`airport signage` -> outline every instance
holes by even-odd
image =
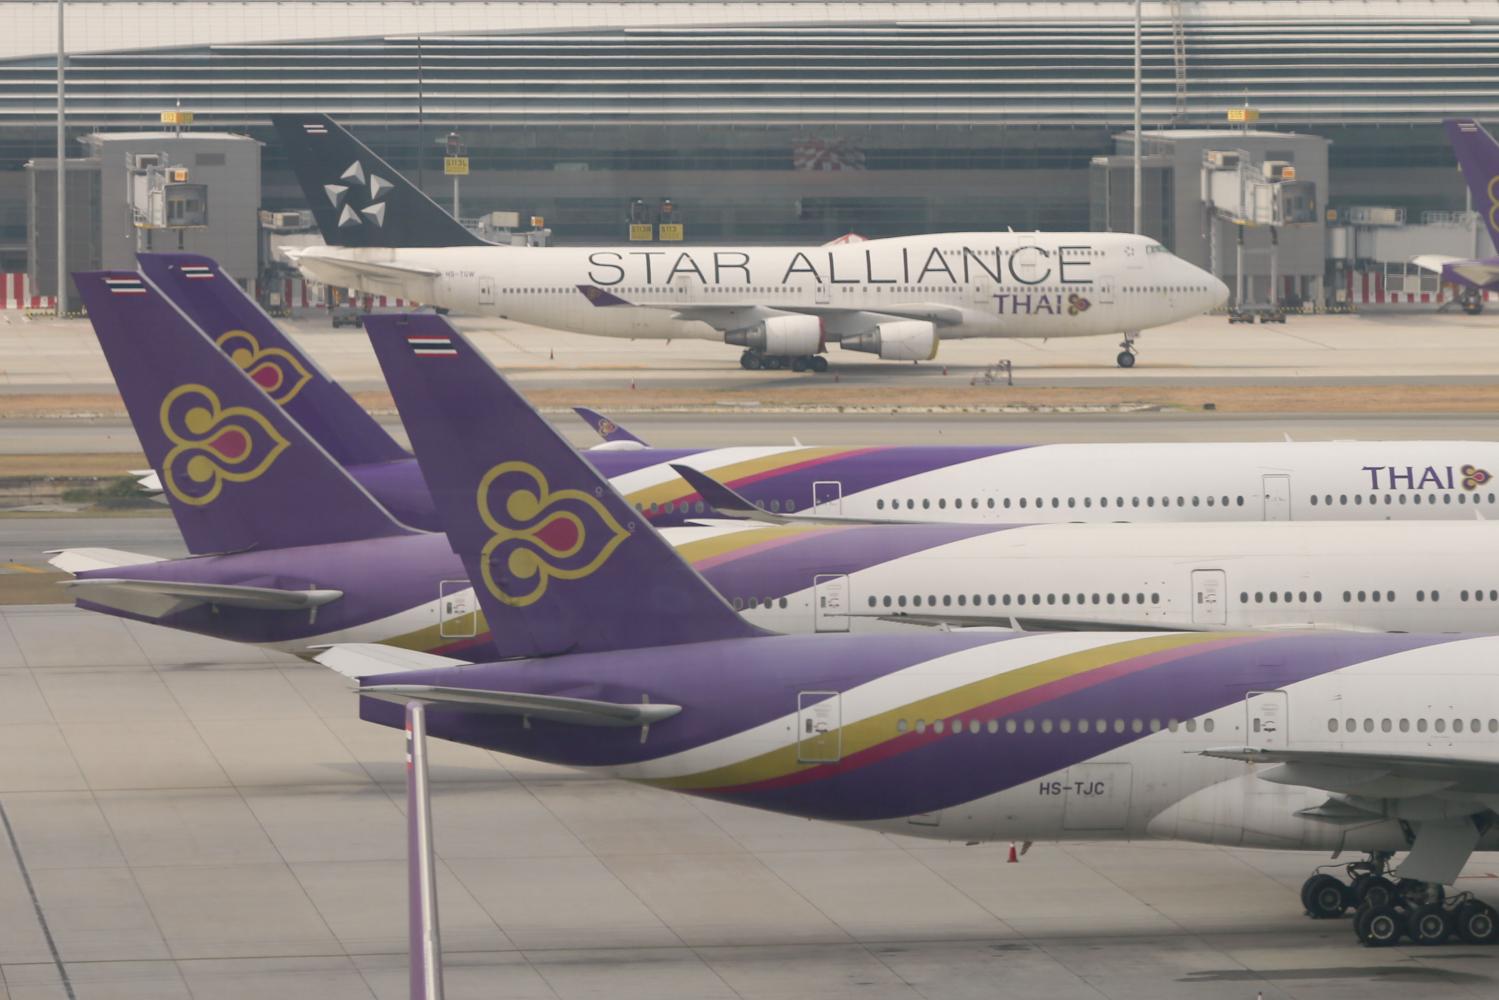
[[[469,158],[465,156],[445,156],[444,161],[444,173],[448,176],[469,176]]]
[[[660,241],[668,241],[681,242],[684,238],[684,227],[682,223],[661,223],[658,228]]]
[[[630,225],[629,230],[629,238],[630,242],[651,242],[653,239],[653,226],[648,223],[643,224],[635,223]],[[617,279],[615,283],[619,280],[623,280],[622,275],[621,278]]]

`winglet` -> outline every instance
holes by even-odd
[[[578,284],[577,288],[589,301],[593,305],[599,307],[628,306],[633,304],[598,286],[589,284]]]
[[[454,552],[463,560],[501,657],[628,649],[763,635],[733,610],[551,425],[547,423],[458,331],[439,315],[369,315],[364,322]]]
[[[794,519],[767,512],[708,474],[682,464],[670,464],[671,468],[710,506],[718,513],[724,516],[775,524],[791,523]]]
[[[586,407],[574,407],[573,411],[586,423],[597,432],[606,443],[631,443],[646,446],[644,441],[609,418]]]

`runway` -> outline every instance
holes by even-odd
[[[469,748],[433,744],[434,806],[450,998],[734,997],[1051,998],[1492,996],[1499,952],[1461,946],[1372,952],[1356,945],[1348,922],[1313,923],[1300,915],[1295,891],[1318,857],[1173,845],[1037,845],[1016,865],[1005,863],[1006,845],[961,847],[824,826],[590,778]],[[316,665],[60,607],[9,607],[0,612],[0,805],[12,833],[0,853],[0,997],[75,995],[88,998],[267,997],[283,1000],[403,996],[406,985],[402,736],[358,720],[344,679]],[[1458,885],[1499,900],[1499,865],[1481,858]]]

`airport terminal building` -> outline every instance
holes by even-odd
[[[195,129],[247,134],[263,142],[260,208],[299,210],[303,199],[268,125],[269,115],[289,111],[329,112],[446,206],[453,194],[442,165],[451,133],[470,159],[460,198],[465,218],[501,209],[545,218],[556,242],[623,241],[631,221],[657,221],[667,201],[688,242],[820,242],[853,231],[869,237],[922,232],[1090,228],[1090,163],[1116,153],[1132,116],[1133,30],[1131,2],[782,2],[443,0],[411,3],[244,0],[74,0],[67,5],[69,155],[83,156],[88,133],[159,127],[160,113],[180,107],[196,114]],[[1151,133],[1224,127],[1227,109],[1252,104],[1262,130],[1297,132],[1328,139],[1324,209],[1369,205],[1400,210],[1409,221],[1467,208],[1465,191],[1439,123],[1445,115],[1499,116],[1499,20],[1491,0],[1448,0],[1420,4],[1324,0],[1294,3],[1205,0],[1144,4],[1144,120]],[[10,30],[0,40],[0,271],[25,268],[28,163],[54,155],[56,5],[48,2],[5,2]]]

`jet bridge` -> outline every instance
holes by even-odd
[[[1261,322],[1285,322],[1279,295],[1280,232],[1284,227],[1319,223],[1317,189],[1314,181],[1298,179],[1294,165],[1286,161],[1267,159],[1255,164],[1249,151],[1210,149],[1203,151],[1201,175],[1201,197],[1209,239],[1213,274],[1222,273],[1217,258],[1221,244],[1221,226],[1235,226],[1235,293],[1230,313],[1230,322],[1254,322],[1257,315]],[[1268,229],[1269,279],[1267,301],[1257,305],[1246,299],[1245,232],[1254,226]]]

